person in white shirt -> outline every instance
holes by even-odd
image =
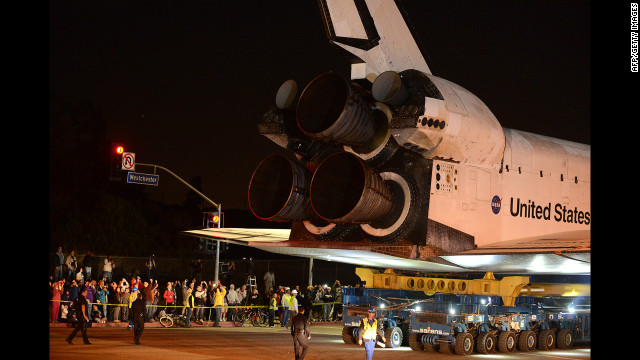
[[[111,255],[107,255],[107,259],[106,257],[103,264],[103,277],[108,281],[106,282],[111,282],[112,278],[112,272],[115,265],[114,263]]]

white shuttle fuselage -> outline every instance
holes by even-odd
[[[590,167],[590,146],[502,127],[488,107],[472,93],[460,86],[432,74],[393,0],[319,1],[327,36],[332,42],[352,55],[351,79],[347,80],[334,73],[321,74],[298,95],[296,83],[285,82],[278,92],[276,103],[259,126],[260,133],[289,151],[291,156],[275,154],[262,161],[253,175],[249,189],[249,204],[256,217],[268,220],[293,222],[292,230],[285,232],[266,229],[209,229],[187,232],[195,236],[208,236],[284,254],[419,271],[484,271],[522,273],[590,273],[591,180]]]

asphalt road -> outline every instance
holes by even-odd
[[[239,328],[234,327],[169,328],[147,327],[143,333],[140,346],[133,343],[133,333],[125,328],[89,328],[87,332],[92,345],[84,345],[79,332],[72,345],[66,344],[65,339],[71,332],[72,328],[49,328],[49,358],[69,360],[80,359],[157,359],[164,360],[187,359],[253,359],[294,359],[292,338],[284,328],[258,328],[246,326]],[[364,346],[344,344],[341,337],[341,326],[337,325],[311,326],[310,348],[304,360],[351,360],[365,358]],[[570,350],[539,351],[528,353],[515,352],[509,355],[498,353],[491,355],[470,355],[469,358],[498,359],[531,359],[542,360],[547,359],[570,360],[591,358],[591,350],[589,346],[580,346]],[[457,359],[462,357],[453,354],[428,352],[421,353],[413,351],[406,347],[396,349],[376,348],[373,360]]]

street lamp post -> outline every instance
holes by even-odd
[[[181,178],[175,174],[171,171],[161,166],[154,164],[150,164],[138,163],[135,165],[142,166],[149,166],[154,168],[154,175],[156,175],[156,170],[157,168],[161,169],[165,171],[181,182],[197,194],[210,203],[214,206],[218,208],[218,212],[220,219],[218,222],[218,228],[220,228],[222,214],[221,209],[221,205],[214,202]],[[220,241],[216,239],[216,248],[214,281],[217,283],[218,281],[219,259],[219,253]]]

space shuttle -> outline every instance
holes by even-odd
[[[293,79],[283,82],[276,95],[274,106],[266,112],[258,127],[259,133],[286,150],[264,158],[254,171],[248,189],[248,204],[257,218],[277,222],[292,222],[291,229],[215,228],[185,231],[189,235],[259,248],[268,252],[375,267],[422,272],[482,272],[532,274],[590,274],[590,146],[503,127],[483,101],[461,86],[432,74],[396,0],[319,0],[319,7],[328,39],[351,56],[350,80],[334,72],[320,74],[302,89]]]

